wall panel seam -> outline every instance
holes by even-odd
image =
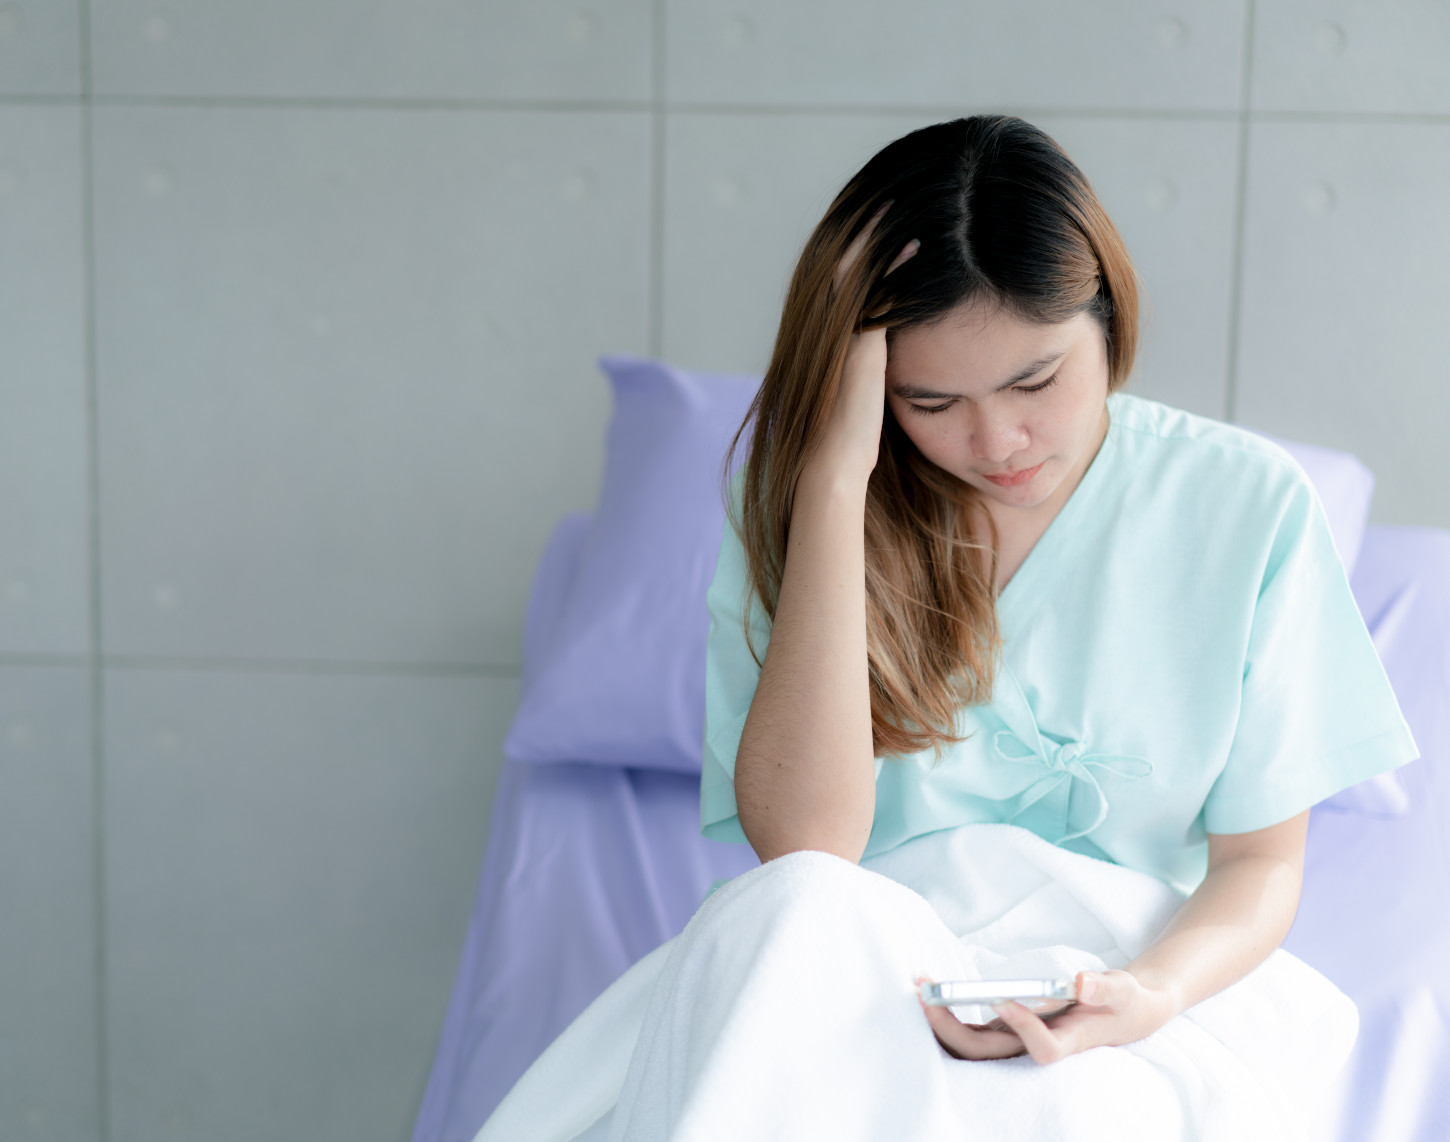
[[[45,106],[190,107],[367,110],[442,110],[574,112],[642,112],[675,115],[790,116],[833,116],[882,115],[954,118],[970,113],[1003,112],[1027,117],[1136,119],[1140,120],[1327,124],[1450,125],[1450,113],[1394,111],[1261,109],[1205,109],[1096,106],[985,106],[967,110],[960,104],[755,104],[659,101],[658,109],[654,100],[417,99],[167,96],[30,95],[0,93],[0,107]]]
[[[649,227],[648,300],[648,353],[657,360],[663,354],[663,296],[665,167],[666,163],[665,141],[666,65],[666,19],[665,0],[652,0],[651,24],[652,30],[650,118],[651,132]]]
[[[95,292],[94,189],[92,125],[92,60],[90,50],[90,0],[80,0],[78,10],[78,46],[80,69],[80,170],[82,251],[85,414],[88,509],[87,522],[90,623],[89,687],[92,814],[92,842],[95,1041],[92,1048],[96,1074],[97,1136],[100,1142],[109,1142],[111,1135],[107,959],[108,899],[105,856],[107,843],[104,732],[104,690],[102,624],[99,434],[96,355]]]
[[[1231,424],[1235,420],[1238,377],[1238,363],[1241,317],[1241,298],[1246,224],[1249,148],[1251,127],[1253,44],[1255,29],[1255,0],[1246,0],[1243,59],[1240,89],[1240,105],[1230,282],[1227,372],[1224,395],[1223,419]]]
[[[516,663],[480,663],[259,659],[116,653],[94,656],[101,669],[179,671],[304,675],[408,677],[488,677],[515,678],[520,676],[522,667]]]

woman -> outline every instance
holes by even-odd
[[[774,354],[754,404],[752,450],[728,488],[729,516],[712,587],[701,818],[705,836],[751,843],[764,864],[714,890],[680,935],[633,966],[529,1069],[478,1138],[1267,1138],[1302,1137],[1358,1027],[1352,1002],[1280,947],[1296,911],[1310,806],[1342,788],[1414,759],[1416,748],[1361,620],[1312,485],[1284,450],[1249,432],[1122,392],[1136,348],[1137,297],[1127,252],[1080,171],[1046,135],[1015,117],[981,116],[925,127],[886,146],[849,181],[807,243],[789,287]],[[1052,1008],[1005,1004],[988,1024],[910,999],[917,978],[1071,974],[1077,999]]]

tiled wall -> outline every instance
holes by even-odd
[[[843,180],[881,144],[918,125],[985,109],[1021,112],[1057,136],[1094,181],[1139,262],[1151,306],[1135,391],[1286,436],[1354,450],[1379,476],[1374,521],[1450,525],[1450,63],[1450,6],[1442,0],[943,1],[939,0],[416,0],[0,0],[0,608],[0,1139],[406,1140],[428,1070],[473,895],[503,734],[517,699],[522,604],[552,523],[594,502],[609,395],[592,362],[603,352],[657,353],[691,366],[759,371],[766,361],[785,277],[806,233]]]

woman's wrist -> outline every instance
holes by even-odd
[[[1151,1007],[1156,1011],[1160,1026],[1164,1025],[1183,1012],[1187,1008],[1182,1001],[1182,992],[1174,980],[1163,977],[1149,970],[1137,969],[1130,965],[1124,969],[1136,978]]]
[[[798,480],[797,497],[804,491],[812,495],[837,496],[864,503],[870,475],[870,470],[863,471],[856,465],[841,461],[825,453],[818,453],[806,463]]]
[[[1280,946],[1293,921],[1299,895],[1299,875],[1285,861],[1253,855],[1225,861],[1213,867],[1151,945],[1124,967],[1143,987],[1157,994],[1172,1018],[1237,982],[1259,965]]]

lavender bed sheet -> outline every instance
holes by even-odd
[[[509,761],[501,772],[477,895],[455,984],[412,1138],[414,1142],[468,1142],[517,1078],[571,1020],[631,964],[683,928],[715,879],[736,875],[759,863],[750,847],[707,841],[698,832],[698,778],[685,774],[584,764],[530,765]],[[1337,1142],[1443,1142],[1450,1130],[1450,854],[1450,554],[1450,531],[1433,528],[1370,526],[1352,576],[1354,592],[1421,750],[1421,758],[1398,771],[1409,806],[1377,816],[1319,806],[1311,813],[1303,896],[1286,948],[1325,974],[1357,1002],[1361,1032],[1346,1071]],[[525,633],[525,681],[569,580],[590,516],[576,513],[559,523],[536,575]]]

